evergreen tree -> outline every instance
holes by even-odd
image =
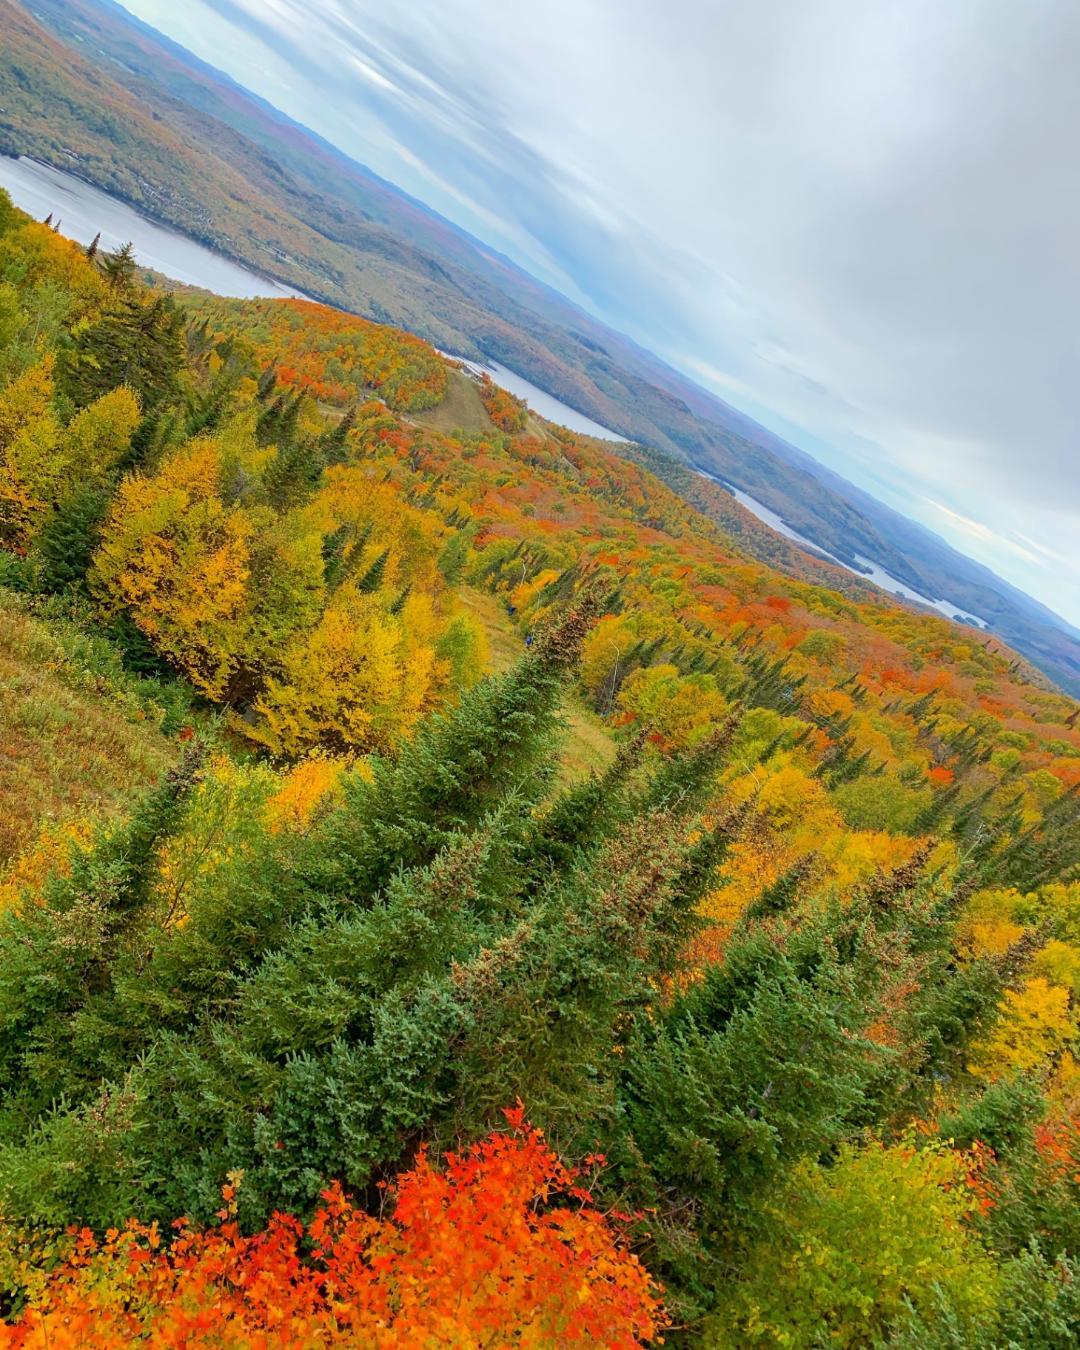
[[[342,418],[325,432],[320,439],[320,449],[327,464],[340,464],[346,462],[349,437],[356,423],[356,407],[349,408]]]
[[[135,257],[133,244],[129,241],[101,257],[100,264],[107,281],[113,290],[122,291],[130,289],[134,281],[137,264]]]
[[[293,440],[280,443],[276,454],[264,474],[264,485],[268,501],[275,510],[282,513],[307,502],[317,489],[324,467],[321,456],[316,446],[304,440]]]
[[[383,582],[389,557],[389,549],[385,548],[378,554],[357,581],[357,587],[363,594],[373,594],[379,590]]]
[[[0,958],[11,977],[0,987],[0,1091],[21,1103],[21,1110],[44,1109],[86,1074],[86,1055],[95,1056],[99,1047],[73,1042],[73,1024],[81,1008],[110,983],[117,954],[137,939],[147,915],[159,844],[175,827],[199,773],[202,751],[197,745],[156,791],[150,793],[127,825],[105,836],[98,845],[75,855],[70,876],[53,878],[39,904],[0,914]]]
[[[84,407],[111,390],[126,384],[136,395],[144,415],[149,415],[178,397],[183,359],[183,319],[171,297],[159,296],[147,302],[138,293],[121,289],[112,306],[86,328],[78,330],[69,346],[63,350],[58,367],[58,384],[77,407]]]
[[[39,583],[44,590],[54,592],[82,588],[94,551],[99,543],[101,527],[109,509],[110,495],[104,485],[87,483],[79,486],[57,506],[40,533],[35,545]]]

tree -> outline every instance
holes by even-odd
[[[103,484],[126,459],[130,451],[132,438],[140,419],[139,405],[132,391],[122,386],[110,391],[79,411],[65,430],[60,447],[63,475],[69,486],[91,483]]]
[[[974,1050],[971,1068],[978,1076],[991,1080],[1020,1071],[1030,1072],[1041,1068],[1051,1056],[1075,1039],[1077,1028],[1076,1016],[1071,1010],[1070,989],[1051,983],[1042,975],[1031,975],[1019,989],[1006,989],[1000,1008],[1001,1018]]]
[[[57,592],[83,587],[95,551],[100,543],[102,526],[110,508],[108,491],[99,484],[91,482],[74,489],[53,511],[37,538],[34,551],[38,564],[39,583],[46,591]]]
[[[888,1148],[874,1143],[861,1150],[843,1147],[831,1165],[803,1162],[767,1206],[768,1236],[751,1251],[737,1278],[720,1291],[721,1307],[707,1335],[715,1345],[827,1344],[845,1347],[884,1344],[912,1318],[932,1313],[945,1297],[957,1323],[969,1336],[995,1312],[997,1294],[995,1270],[967,1222],[978,1210],[979,1196],[966,1185],[969,1164],[962,1156],[933,1146],[917,1149],[907,1142]]]
[[[340,587],[314,628],[287,645],[278,658],[278,674],[270,677],[254,705],[259,721],[252,734],[278,753],[293,754],[317,744],[338,751],[388,750],[398,744],[429,704],[435,677],[433,648],[411,642],[396,619],[351,584]]]
[[[378,591],[383,582],[389,557],[389,549],[382,549],[356,582],[357,588],[362,594],[373,594]]]
[[[52,360],[49,358],[27,370],[0,392],[0,544],[16,551],[24,552],[45,517],[60,475],[60,463],[57,451],[61,430],[52,406]]]
[[[129,290],[133,284],[137,265],[132,242],[128,241],[102,256],[100,260],[101,269],[111,289],[119,291]],[[87,256],[93,258],[97,252],[95,247]],[[95,246],[100,238],[100,234],[95,241]]]
[[[183,316],[170,296],[143,297],[139,292],[118,286],[112,305],[95,320],[75,334],[69,347],[64,349],[58,368],[58,385],[79,409],[121,386],[128,386],[147,415],[178,396],[183,362]]]
[[[287,1215],[275,1215],[266,1231],[245,1237],[235,1219],[239,1174],[224,1187],[219,1224],[203,1231],[181,1219],[177,1238],[163,1248],[156,1227],[133,1222],[99,1242],[87,1229],[59,1242],[60,1259],[17,1318],[13,1332],[21,1345],[71,1350],[88,1343],[148,1338],[161,1347],[247,1346],[271,1338],[283,1344],[392,1346],[461,1340],[520,1347],[588,1342],[625,1350],[658,1339],[667,1322],[658,1289],[636,1257],[627,1252],[617,1227],[593,1206],[587,1178],[564,1166],[518,1109],[506,1111],[513,1132],[495,1134],[437,1166],[426,1153],[388,1189],[382,1216],[373,1218],[334,1185],[323,1191],[320,1205],[307,1227]]]
[[[156,476],[133,476],[122,483],[102,531],[102,540],[91,567],[89,586],[113,612],[126,610],[135,624],[169,660],[210,697],[221,698],[244,653],[253,523],[240,507],[226,507],[219,494],[220,454],[213,440],[196,440],[167,460]]]

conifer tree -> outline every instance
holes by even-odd
[[[102,270],[110,287],[114,290],[121,291],[130,289],[134,280],[137,263],[135,257],[133,244],[129,241],[101,257],[100,261]]]
[[[347,457],[346,453],[350,435],[356,423],[356,405],[350,407],[341,419],[323,434],[320,440],[320,449],[327,464],[331,465],[344,463]]]
[[[383,582],[389,558],[389,548],[384,548],[374,559],[357,581],[356,584],[359,591],[364,594],[373,594],[379,590]]]
[[[44,590],[54,592],[83,588],[94,552],[100,540],[101,527],[109,509],[110,497],[108,489],[101,484],[90,482],[76,487],[67,498],[61,501],[44,526],[35,543],[39,582]]]
[[[70,346],[64,349],[58,367],[59,385],[77,407],[83,407],[124,384],[136,395],[144,415],[149,415],[178,396],[183,358],[183,319],[171,297],[161,295],[147,302],[136,292],[119,286],[113,304],[95,322],[77,332]]]
[[[0,957],[11,976],[0,988],[0,1093],[14,1094],[26,1111],[33,1102],[42,1110],[86,1076],[93,1082],[98,1045],[73,1042],[74,1023],[81,1008],[110,984],[117,955],[131,942],[136,942],[150,901],[158,846],[176,826],[199,773],[203,747],[196,745],[123,826],[74,858],[70,876],[53,879],[39,904],[0,914]]]

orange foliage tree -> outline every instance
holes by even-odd
[[[157,1226],[132,1221],[98,1239],[89,1229],[71,1230],[62,1243],[62,1259],[47,1272],[9,1241],[4,1274],[26,1288],[26,1305],[13,1325],[0,1325],[0,1345],[30,1350],[146,1342],[158,1347],[389,1346],[543,1346],[581,1344],[630,1347],[657,1340],[667,1322],[657,1286],[635,1256],[625,1250],[609,1217],[597,1211],[577,1172],[564,1167],[519,1107],[505,1112],[513,1131],[493,1134],[463,1154],[449,1153],[440,1169],[422,1151],[415,1166],[389,1187],[385,1216],[375,1217],[356,1207],[335,1184],[323,1192],[323,1204],[307,1227],[291,1216],[275,1214],[265,1231],[244,1237],[235,1221],[237,1176],[229,1179],[218,1225],[204,1231],[178,1220],[176,1238],[166,1246]]]

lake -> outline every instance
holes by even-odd
[[[146,218],[133,208],[75,176],[32,159],[0,156],[0,186],[9,192],[15,205],[40,221],[51,213],[60,223],[60,234],[86,245],[100,232],[102,249],[110,250],[131,241],[138,263],[179,281],[225,296],[244,298],[306,298],[303,293],[279,284],[221,256],[193,240]],[[484,366],[463,362],[476,372],[485,371],[497,385],[522,398],[537,414],[582,434],[618,441],[625,439],[544,391],[510,369],[494,362]]]
[[[921,594],[888,572],[877,563],[859,554],[854,555],[859,567],[853,567],[790,527],[780,516],[748,494],[704,471],[698,470],[699,475],[721,485],[733,494],[736,500],[760,520],[790,540],[842,567],[885,591],[934,609],[951,620],[972,624],[984,630],[988,627],[986,621],[945,599],[931,599]]]
[[[60,223],[60,234],[86,245],[100,232],[102,249],[110,250],[131,241],[138,262],[178,281],[230,297],[303,297],[302,293],[269,280],[217,254],[197,242],[147,219],[128,205],[72,175],[25,157],[17,159],[0,156],[0,187],[7,189],[15,205],[40,221],[51,213]]]
[[[303,293],[280,285],[218,255],[202,245],[139,214],[133,208],[72,175],[28,158],[11,159],[0,155],[0,185],[8,191],[16,205],[39,220],[52,213],[64,235],[86,245],[100,232],[102,248],[112,249],[131,241],[139,263],[185,283],[230,297],[306,298]],[[777,532],[888,591],[933,608],[948,617],[986,628],[985,622],[948,601],[928,599],[890,574],[873,561],[856,555],[860,568],[852,568],[789,526],[780,516],[743,491],[723,482],[741,504]],[[461,362],[475,373],[486,373],[498,385],[526,401],[534,412],[577,433],[614,441],[626,440],[496,361],[483,365],[465,361]],[[721,482],[701,470],[701,476]]]
[[[494,361],[482,364],[451,356],[474,373],[488,375],[494,383],[525,401],[533,411],[548,420],[581,434],[627,444],[626,439],[546,392],[512,370]]]

